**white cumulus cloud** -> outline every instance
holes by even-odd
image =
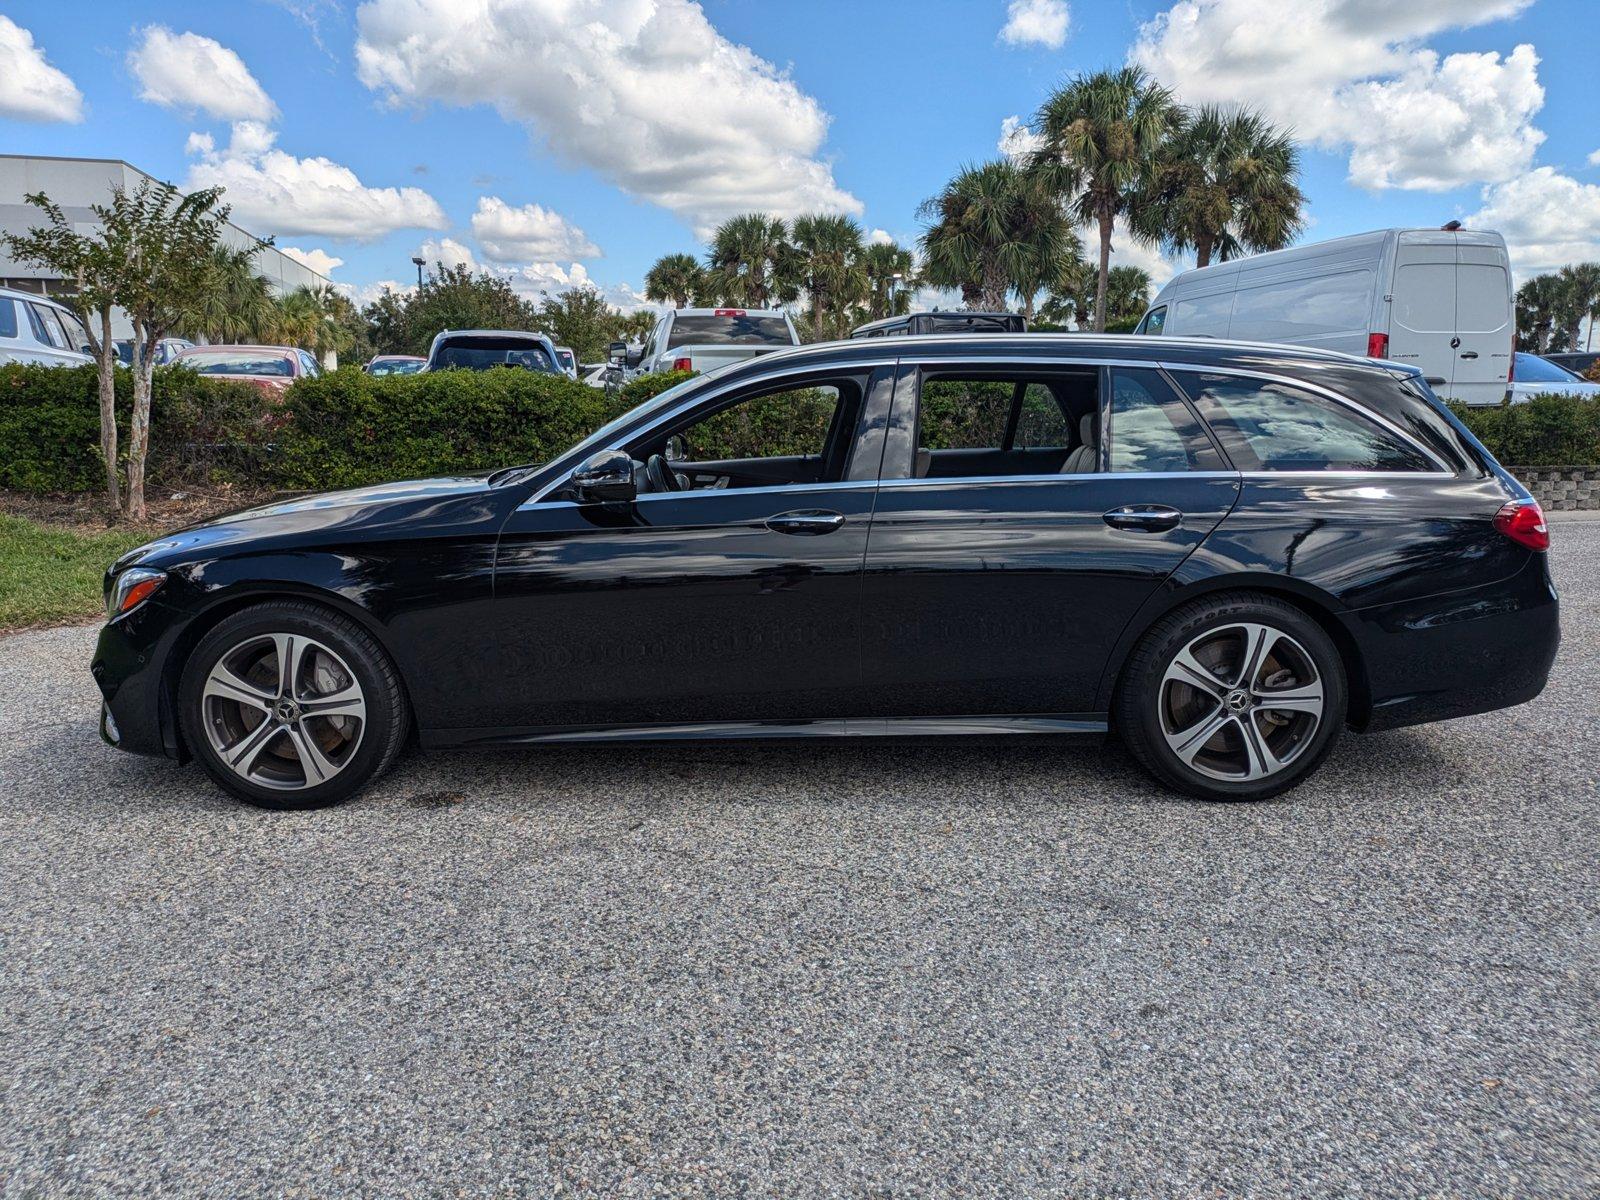
[[[1482,208],[1464,221],[1469,228],[1496,230],[1505,236],[1518,280],[1576,262],[1600,260],[1600,185],[1582,183],[1548,166],[1540,166],[1519,177],[1485,188]]]
[[[533,259],[579,258],[600,257],[601,251],[581,230],[557,213],[534,203],[514,208],[497,196],[481,196],[471,222],[472,231],[488,259],[500,262],[515,262]]]
[[[997,145],[997,151],[1014,161],[1020,161],[1040,146],[1043,141],[1042,137],[1028,127],[1018,115],[1012,115],[1003,119]]]
[[[292,246],[277,247],[283,254],[325,277],[331,276],[332,272],[344,263],[344,259],[335,256],[320,248],[303,249]]]
[[[18,120],[45,122],[80,122],[84,114],[83,96],[72,80],[63,72],[48,62],[41,47],[35,45],[31,32],[0,13],[0,117]]]
[[[1051,49],[1059,49],[1066,40],[1070,25],[1070,10],[1065,0],[1011,0],[1007,10],[1007,20],[1000,34],[1001,39],[1011,45],[1041,45]]]
[[[223,186],[223,202],[231,206],[235,222],[257,234],[311,235],[363,242],[373,241],[396,230],[408,228],[443,229],[449,223],[435,198],[416,187],[368,187],[347,167],[323,157],[298,158],[275,147],[276,133],[259,122],[235,122],[228,147],[218,151],[207,138],[190,138],[190,153],[198,156],[188,172],[188,188]]]
[[[680,214],[702,236],[721,219],[746,210],[766,210],[785,217],[812,210],[860,214],[862,203],[838,185],[821,150],[830,120],[819,104],[778,67],[719,34],[694,0],[479,0],[468,6],[452,0],[368,0],[358,11],[357,70],[362,83],[400,104],[490,105],[506,118],[525,123],[557,156],[595,171],[626,192]]]
[[[1587,160],[1588,165],[1595,166],[1600,166],[1600,149],[1597,149],[1588,155]]]
[[[1536,77],[1537,58],[1531,47],[1519,46],[1508,55],[1464,53],[1441,56],[1420,44],[1428,35],[1513,16],[1532,0],[1424,0],[1404,5],[1382,0],[1182,0],[1141,27],[1130,57],[1189,103],[1248,103],[1320,148],[1350,151],[1351,181],[1366,187],[1444,189],[1470,182],[1492,182],[1512,178],[1527,169],[1542,136],[1530,123],[1544,99]]]
[[[408,284],[392,280],[381,280],[358,285],[338,282],[334,286],[348,296],[358,309],[364,308],[380,299],[385,291],[391,292],[400,297],[407,296],[416,291],[415,283]]]
[[[213,39],[190,32],[178,34],[163,26],[153,25],[143,29],[138,40],[127,56],[128,66],[141,86],[140,98],[160,105],[184,111],[200,110],[225,120],[271,120],[278,112],[273,102],[237,54]]]

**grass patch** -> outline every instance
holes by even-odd
[[[94,532],[44,524],[0,513],[0,631],[61,622],[93,616],[103,611],[102,578],[106,567],[122,553],[154,537],[150,529],[113,529]]]

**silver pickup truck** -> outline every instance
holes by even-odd
[[[630,375],[667,370],[690,370],[702,373],[801,343],[786,311],[730,308],[687,308],[666,312],[639,347],[626,347],[626,365]]]

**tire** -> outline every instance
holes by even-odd
[[[357,622],[317,605],[298,601],[274,601],[251,606],[225,618],[204,636],[184,665],[179,688],[179,718],[189,748],[210,777],[225,791],[252,805],[277,811],[331,807],[353,796],[390,766],[402,746],[410,722],[400,677],[382,647]],[[294,668],[286,685],[281,667],[286,661]]]
[[[1142,766],[1167,786],[1197,798],[1221,801],[1266,799],[1295,787],[1316,770],[1335,744],[1345,721],[1349,693],[1341,656],[1325,630],[1299,607],[1270,595],[1240,592],[1205,597],[1182,606],[1155,623],[1139,641],[1122,672],[1113,706],[1113,720],[1124,742]],[[1252,674],[1248,656],[1256,656]]]

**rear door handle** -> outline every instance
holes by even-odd
[[[1479,356],[1478,352],[1474,351],[1468,351],[1460,354],[1459,357],[1463,359],[1477,359]]]
[[[836,531],[845,524],[846,518],[840,513],[823,510],[802,510],[775,515],[765,522],[766,526],[773,531],[788,534],[816,536]]]
[[[1103,514],[1104,522],[1112,528],[1156,532],[1171,530],[1180,524],[1183,514],[1178,510],[1169,506],[1157,504],[1136,504],[1119,507]]]

